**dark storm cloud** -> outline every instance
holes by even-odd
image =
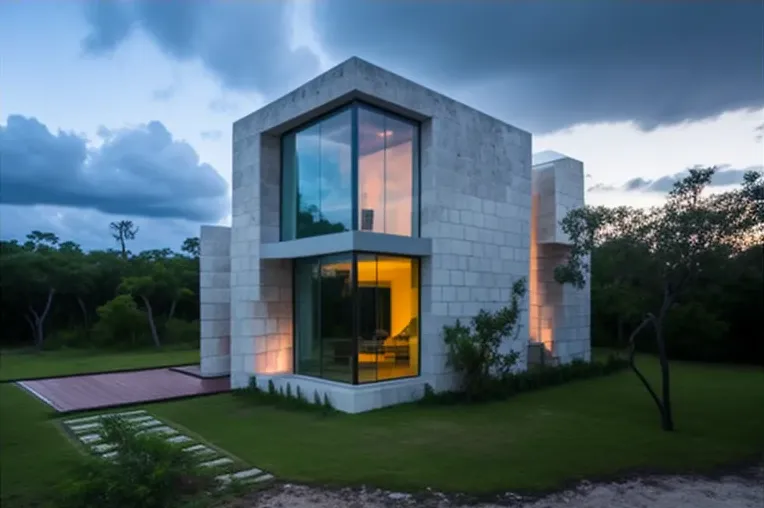
[[[111,51],[129,37],[131,27],[140,28],[168,55],[179,60],[197,59],[220,79],[223,84],[232,89],[255,91],[264,93],[285,92],[292,81],[310,77],[318,71],[318,60],[314,54],[304,49],[292,51],[289,46],[290,28],[287,24],[288,3],[272,0],[249,2],[217,2],[209,0],[139,0],[132,2],[91,2],[97,4],[119,4],[115,6],[103,7],[88,3],[86,18],[91,30],[83,42],[85,50],[96,55]]]
[[[195,150],[185,142],[175,140],[162,123],[154,121],[133,129],[110,130],[102,128],[97,132],[103,142],[98,148],[88,149],[86,138],[75,134],[63,132],[51,133],[46,126],[33,118],[11,115],[4,126],[0,126],[0,190],[0,202],[14,205],[55,205],[98,210],[105,213],[152,217],[178,218],[201,221],[217,221],[226,214],[228,195],[226,182],[210,165],[201,163]]]
[[[598,184],[588,189],[591,192],[630,191],[657,193],[669,193],[673,188],[675,183],[688,175],[688,170],[676,174],[665,176],[652,180],[639,177],[629,180],[621,186],[614,186]],[[709,187],[722,187],[726,186],[739,185],[743,183],[745,173],[749,171],[764,171],[764,166],[756,166],[743,169],[721,168],[715,173]]]
[[[125,2],[99,1],[85,3],[85,18],[92,29],[82,42],[83,48],[86,52],[96,55],[108,54],[114,51],[122,41],[128,37],[134,25],[134,20],[130,12],[129,7]]]
[[[458,96],[495,115],[540,133],[588,122],[632,120],[642,129],[711,117],[730,110],[764,107],[764,1],[707,0],[702,2],[611,0],[518,0],[498,2],[322,0],[316,3],[316,28],[322,45],[336,60],[356,55]]]

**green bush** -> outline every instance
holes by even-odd
[[[145,346],[152,343],[149,335],[148,322],[145,313],[139,309],[131,296],[127,295],[119,295],[97,309],[98,320],[92,330],[92,337],[93,343],[101,347],[130,348]]]
[[[506,339],[516,339],[518,330],[517,326],[520,316],[520,301],[526,292],[525,279],[520,279],[513,284],[510,304],[494,312],[482,310],[471,320],[471,326],[465,326],[458,319],[453,326],[444,326],[443,333],[447,351],[447,362],[461,378],[461,389],[468,398],[481,398],[496,380],[508,374],[517,361],[518,353],[514,351],[505,355],[499,351]]]
[[[200,322],[196,320],[190,322],[175,318],[169,320],[165,323],[162,341],[165,344],[198,344],[200,337]]]
[[[611,374],[622,370],[628,367],[627,360],[611,355],[606,362],[585,362],[581,360],[575,360],[568,364],[553,366],[536,367],[519,373],[509,373],[499,378],[495,377],[485,384],[481,393],[477,394],[468,394],[463,391],[450,391],[435,393],[429,384],[425,386],[424,395],[420,402],[426,404],[457,404],[504,400],[516,394],[564,384],[571,381],[587,379]]]
[[[89,335],[89,331],[83,328],[76,328],[72,329],[62,329],[54,331],[45,341],[43,345],[43,349],[48,350],[55,350],[65,348],[86,348],[91,346]]]
[[[135,427],[128,422],[116,417],[103,420],[103,442],[116,445],[119,454],[112,460],[91,456],[78,467],[74,480],[65,485],[58,505],[63,508],[108,507],[131,508],[168,508],[180,506],[191,498],[196,498],[209,492],[215,481],[213,475],[201,471],[193,455],[183,451],[180,446],[166,442],[162,437],[148,433],[137,435]]]

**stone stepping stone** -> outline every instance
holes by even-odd
[[[100,422],[95,422],[93,423],[88,423],[77,425],[69,425],[71,430],[76,433],[85,432],[89,430],[93,430],[98,429],[102,426]]]
[[[97,415],[95,416],[82,418],[70,420],[65,420],[63,423],[70,426],[75,425],[87,423],[96,421],[101,419],[103,415]]]
[[[139,435],[147,433],[168,435],[169,434],[176,434],[179,432],[172,427],[166,426],[153,427],[139,432],[135,435]]]
[[[161,421],[153,418],[149,418],[149,419],[139,422],[135,423],[134,425],[139,428],[144,428],[158,426],[164,424]]]
[[[220,466],[228,464],[233,463],[232,459],[225,457],[216,459],[200,463],[199,466],[204,467],[213,467]]]
[[[101,455],[101,458],[108,459],[112,459],[118,456],[118,452],[117,451],[113,451]]]
[[[142,415],[146,414],[146,410],[134,410],[134,411],[106,414],[102,416],[113,416],[126,417],[133,416]]]
[[[215,453],[215,450],[201,444],[197,444],[183,449],[183,451],[190,453],[203,454]]]
[[[95,445],[91,448],[97,453],[102,453],[107,452],[114,449],[118,445],[114,444],[97,444],[99,445]]]
[[[101,414],[92,416],[68,420],[62,422],[68,425],[75,425],[84,423],[93,422],[107,416],[123,416],[121,417],[143,415],[146,413],[146,410],[136,410],[134,411],[115,413]]]
[[[127,419],[127,421],[133,424],[139,424],[143,422],[150,421],[158,421],[153,417],[149,415],[144,415],[146,416],[141,416],[130,418]]]
[[[96,442],[103,440],[102,439],[101,435],[97,433],[93,433],[91,434],[81,435],[77,437],[83,442],[83,443],[88,444]]]
[[[254,479],[255,482],[262,482],[270,480],[274,478],[274,476],[270,474],[265,474]]]
[[[227,483],[233,480],[243,480],[250,479],[257,476],[262,474],[264,472],[262,470],[255,468],[246,470],[231,474],[225,474],[217,476],[216,479],[224,483]]]
[[[177,435],[167,439],[168,442],[175,444],[183,443],[193,441],[190,437],[183,435]]]

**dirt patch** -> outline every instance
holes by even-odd
[[[438,508],[494,508],[507,507],[532,508],[762,508],[764,504],[764,468],[759,468],[746,475],[727,476],[715,479],[683,476],[652,476],[620,482],[591,483],[583,482],[575,488],[533,499],[508,493],[492,503],[464,503],[457,498],[434,492],[418,495],[363,489],[344,489],[334,490],[287,484],[277,486],[226,506],[228,508],[395,508],[415,507]]]

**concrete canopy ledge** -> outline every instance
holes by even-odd
[[[359,231],[346,232],[317,236],[282,242],[263,244],[261,248],[261,259],[290,259],[317,256],[350,251],[371,252],[385,254],[418,257],[430,256],[432,252],[432,241],[428,238],[419,238]]]

